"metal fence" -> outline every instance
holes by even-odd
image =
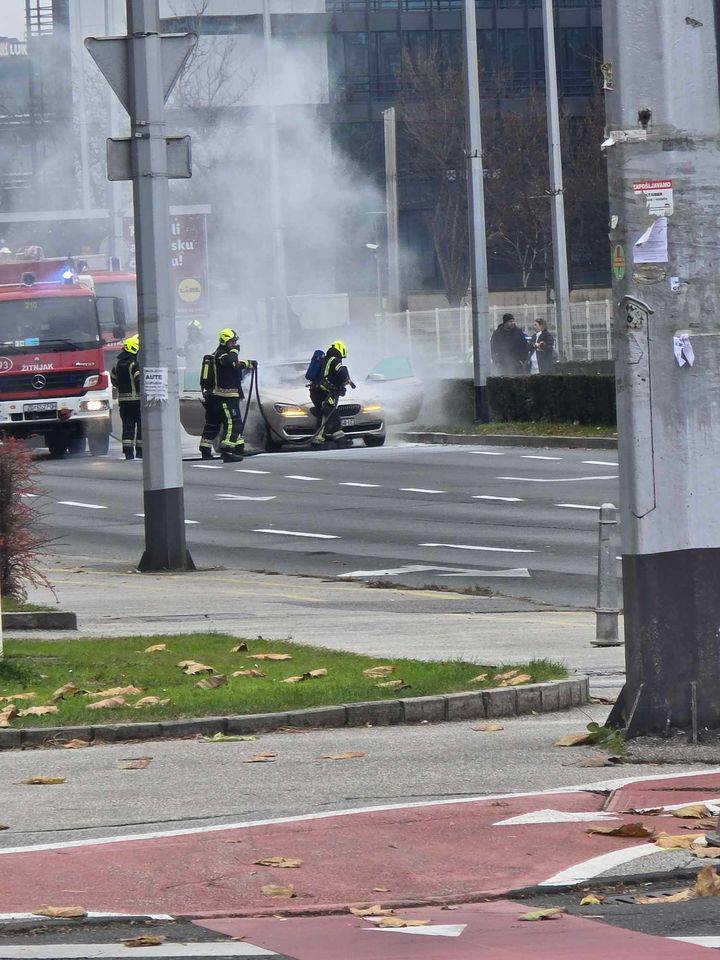
[[[376,315],[376,332],[379,351],[384,354],[391,352],[403,352],[419,367],[440,362],[448,364],[466,364],[472,361],[472,341],[471,312],[469,307],[452,308],[380,314]],[[575,302],[571,304],[572,345],[570,353],[562,359],[578,361],[611,359],[612,355],[612,309],[610,300]],[[490,332],[500,324],[504,313],[512,313],[521,329],[529,336],[533,333],[533,322],[539,318],[545,319],[551,332],[556,333],[555,304],[550,304],[491,306],[488,317]]]

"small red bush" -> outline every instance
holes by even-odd
[[[0,588],[2,595],[21,602],[26,598],[28,586],[50,586],[49,582],[38,566],[43,550],[48,541],[37,533],[39,517],[33,500],[27,494],[37,494],[34,464],[30,453],[24,443],[11,439],[0,441]]]

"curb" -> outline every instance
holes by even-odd
[[[211,736],[217,733],[247,735],[267,733],[288,728],[333,728],[499,718],[570,709],[589,702],[589,677],[442,695],[379,701],[360,702],[337,706],[329,706],[277,713],[226,716],[137,723],[104,724],[93,726],[10,728],[0,729],[0,750],[57,746],[73,738],[99,744],[141,740],[189,738],[200,735]]]
[[[77,614],[70,612],[14,612],[2,613],[2,628],[6,631],[41,630],[77,630]]]
[[[549,447],[573,449],[602,449],[617,450],[617,440],[604,437],[542,436],[508,435],[500,434],[484,435],[453,434],[429,432],[414,433],[410,432],[399,433],[400,439],[408,442],[455,445],[523,446],[533,448],[545,448]]]

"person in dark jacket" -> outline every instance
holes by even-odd
[[[492,334],[490,345],[492,362],[500,376],[515,376],[527,372],[527,365],[529,357],[528,343],[522,330],[517,325],[514,316],[507,312],[502,318],[502,322]]]
[[[240,462],[244,457],[244,440],[241,435],[242,425],[240,402],[244,397],[242,386],[242,376],[245,371],[257,365],[257,361],[240,359],[237,333],[232,328],[224,328],[219,335],[219,345],[214,353],[204,358],[201,374],[201,387],[206,413],[205,423],[200,443],[201,456],[204,461],[213,459],[212,446],[219,433],[221,434],[220,450],[223,462]]]
[[[110,374],[111,382],[117,391],[122,428],[122,447],[126,460],[133,460],[136,456],[142,459],[142,443],[140,385],[141,374],[138,358],[140,345],[138,336],[134,335],[126,339]]]
[[[539,317],[534,323],[534,328],[535,332],[530,343],[530,350],[535,352],[537,360],[539,374],[551,374],[555,360],[554,355],[555,339],[553,335],[547,327],[546,321]]]
[[[347,357],[347,348],[343,341],[334,341],[326,352],[321,376],[318,382],[311,387],[311,399],[321,418],[319,431],[311,442],[313,446],[323,446],[328,439],[342,445],[348,442],[345,434],[342,429],[338,407],[340,397],[345,395],[348,385],[355,387],[344,361]]]

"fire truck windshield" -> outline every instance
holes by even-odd
[[[96,348],[101,341],[95,301],[91,298],[77,297],[51,297],[34,299],[0,301],[0,351],[5,354],[18,354],[29,350],[47,352],[55,352]]]

